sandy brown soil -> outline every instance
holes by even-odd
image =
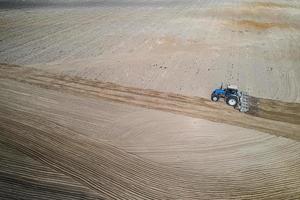
[[[300,140],[300,105],[296,103],[288,103],[252,97],[252,104],[248,115],[243,114],[223,104],[216,104],[205,98],[192,97],[171,93],[165,93],[152,90],[147,90],[138,88],[126,87],[111,83],[87,80],[82,78],[49,73],[32,68],[26,68],[15,65],[0,64],[0,70],[2,78],[14,80],[31,84],[46,88],[71,92],[75,94],[79,93],[84,95],[98,97],[109,100],[149,108],[172,112],[199,118],[204,118],[213,121],[225,123],[255,129],[298,140]],[[258,118],[252,116],[258,116]]]
[[[0,64],[0,100],[0,200],[19,199],[161,199],[300,199],[300,39],[300,2],[295,0],[230,0],[226,1],[214,0],[88,0],[84,3],[80,0],[73,0],[71,5],[64,0],[25,0],[16,4],[16,0],[0,0]],[[219,86],[220,82],[235,84],[252,95],[250,112],[245,114],[226,106],[223,102],[213,103],[208,98],[212,89]]]
[[[179,93],[185,95],[207,97],[213,88],[218,87],[221,82],[235,84],[252,95],[260,97],[300,103],[300,73],[299,68],[300,60],[300,6],[299,1],[275,0],[246,1],[232,0],[228,1],[210,0],[191,0],[187,1],[167,0],[148,1],[144,0],[126,0],[122,1],[104,0],[97,3],[78,6],[48,6],[36,8],[27,7],[22,9],[4,9],[0,10],[1,19],[0,24],[0,62],[33,66],[51,71],[130,86],[167,92]]]
[[[1,170],[6,177],[12,177],[14,181],[6,179],[0,183],[7,188],[14,186],[21,188],[19,195],[24,194],[24,199],[32,199],[32,195],[36,195],[47,190],[46,196],[55,198],[61,197],[55,192],[62,191],[66,198],[74,197],[114,199],[249,199],[297,199],[300,195],[299,188],[300,184],[299,159],[300,152],[299,135],[300,125],[286,120],[278,121],[242,114],[221,104],[214,104],[205,99],[124,87],[113,84],[87,80],[77,77],[59,76],[34,69],[15,66],[1,65],[1,93],[0,141],[6,159],[2,159]],[[53,185],[49,185],[49,181],[36,181],[41,177],[49,177],[27,171],[28,166],[37,165],[36,172],[53,171]],[[234,124],[252,129],[247,129],[225,124],[208,121],[204,119],[228,123],[225,116],[235,118]],[[264,131],[295,139],[284,138],[258,131],[264,126]],[[18,172],[14,177],[9,175],[7,166],[13,166],[9,170]],[[0,195],[7,199],[11,198],[3,191]],[[140,108],[135,105],[157,109],[156,110]],[[25,162],[20,165],[21,157],[27,158]],[[110,102],[110,100],[122,102],[122,104]],[[75,188],[83,188],[81,193]],[[19,159],[7,159],[14,156]],[[225,113],[218,110],[225,109]],[[36,185],[41,186],[38,191]],[[125,105],[129,103],[136,106]]]
[[[52,199],[85,199],[89,200],[99,198],[99,194],[92,190],[84,186],[70,177],[62,173],[55,170],[48,166],[41,163],[22,153],[7,143],[3,143],[3,136],[0,145],[0,156],[1,160],[0,165],[0,199],[34,199],[34,196],[41,200]],[[1,132],[3,135],[3,128]]]

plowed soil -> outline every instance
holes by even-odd
[[[77,199],[81,197],[87,199],[245,199],[297,199],[300,195],[300,171],[299,114],[294,109],[281,111],[277,108],[294,108],[299,110],[299,105],[280,102],[271,104],[266,100],[257,100],[263,102],[255,111],[263,117],[257,117],[250,114],[243,114],[220,103],[212,103],[206,99],[120,86],[115,84],[88,80],[77,77],[64,76],[49,73],[31,68],[1,64],[0,80],[1,88],[0,146],[2,152],[0,169],[2,177],[0,195],[4,199],[19,198],[30,199],[34,197],[58,199]],[[273,120],[277,115],[286,116],[282,119]],[[18,192],[6,192],[11,188],[18,189]]]
[[[121,0],[0,0],[0,74],[0,199],[44,200],[145,199],[223,199],[300,199],[300,2],[295,0]],[[251,96],[249,113],[241,113],[222,102],[212,102],[208,99],[213,89],[219,87],[221,82],[236,85]]]

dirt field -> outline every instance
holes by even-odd
[[[0,72],[0,199],[8,200],[15,199],[71,199],[221,199],[300,199],[300,73],[299,69],[300,59],[300,3],[296,1],[246,1],[190,0],[186,1],[170,0],[123,0],[86,1],[72,0],[67,4],[65,0],[25,1],[12,1],[0,0]],[[221,102],[214,103],[209,100],[210,90],[221,82],[237,84],[254,96],[251,112],[243,114]]]
[[[63,195],[71,199],[83,197],[93,199],[97,198],[112,199],[239,199],[243,198],[262,199],[293,199],[299,197],[300,164],[299,121],[299,112],[286,109],[282,112],[275,108],[278,113],[273,113],[272,104],[264,102],[264,110],[269,105],[269,115],[263,114],[259,118],[252,115],[241,114],[221,104],[214,104],[205,99],[124,87],[109,83],[104,83],[73,77],[55,75],[34,69],[8,65],[1,65],[0,88],[1,113],[0,122],[1,134],[0,141],[4,156],[0,166],[1,176],[5,177],[1,182],[0,196],[6,199],[22,196],[26,199],[32,199],[32,195],[48,198],[58,199]],[[277,120],[269,120],[277,114],[286,116]],[[20,188],[19,192],[7,192],[7,188]],[[286,104],[287,108],[295,104]],[[235,119],[230,122],[228,118]],[[50,178],[44,172],[49,173]]]

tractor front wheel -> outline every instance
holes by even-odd
[[[226,102],[229,106],[233,106],[233,107],[237,106],[238,102],[238,98],[235,96],[230,96],[226,98]]]
[[[211,100],[215,102],[217,102],[218,101],[220,97],[218,95],[212,94],[211,96]]]

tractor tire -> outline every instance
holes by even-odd
[[[234,96],[230,96],[226,98],[226,102],[229,106],[236,107],[238,104],[238,97]]]
[[[220,98],[218,95],[212,94],[211,96],[211,100],[215,102],[219,101],[219,97]]]

